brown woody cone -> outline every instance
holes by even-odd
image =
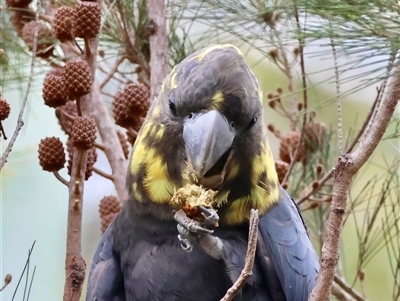
[[[314,152],[320,148],[323,144],[325,138],[326,132],[326,127],[325,123],[309,121],[305,126],[305,130],[306,146],[309,151]]]
[[[51,172],[57,171],[63,168],[66,161],[65,157],[65,153],[63,145],[60,139],[56,137],[48,137],[41,140],[39,145],[39,149],[38,151],[39,155],[38,157],[40,166],[45,170]]]
[[[24,8],[28,6],[33,1],[31,0],[6,0],[6,4],[8,8]]]
[[[37,44],[36,55],[42,58],[46,58],[50,57],[53,53],[55,40],[55,37],[50,29],[44,24],[40,22],[38,23],[34,21],[27,22],[22,29],[22,33],[21,37],[24,41],[28,47],[31,52],[33,49],[35,29],[37,24],[38,28]]]
[[[91,72],[87,62],[85,61],[75,60],[77,61],[71,61],[66,63],[64,69],[64,79],[66,86],[66,90],[69,97],[73,99],[77,98],[90,93],[92,83]]]
[[[128,142],[126,137],[122,132],[118,131],[117,130],[117,134],[122,148],[124,153],[125,158],[128,159],[129,155],[129,147]]]
[[[145,115],[147,112],[147,108],[144,112],[143,110],[147,106],[144,104],[139,105],[143,100],[143,98],[135,99],[132,94],[130,90],[127,94],[125,90],[119,91],[115,94],[113,104],[113,114],[116,124],[121,126],[127,129],[132,128],[137,132],[141,128],[143,121],[142,117],[139,115]],[[137,109],[140,105],[141,107],[140,111],[135,112],[135,105]],[[138,95],[143,95],[142,93]]]
[[[61,76],[54,75],[50,73],[45,78],[43,84],[42,92],[42,96],[46,105],[50,107],[57,107],[62,106],[66,104],[68,100],[68,98],[65,91],[65,87],[64,78]]]
[[[126,85],[123,91],[124,97],[128,107],[130,113],[134,116],[141,116],[145,117],[150,105],[149,98],[150,96],[148,88],[144,85],[139,83],[132,83],[127,85]]]
[[[103,234],[107,229],[109,225],[114,219],[118,214],[119,213],[111,213],[101,218],[101,230]]]
[[[68,135],[70,135],[71,131],[71,127],[74,120],[77,115],[78,117],[77,109],[75,101],[68,101],[66,104],[56,109],[56,115],[62,130]]]
[[[86,166],[85,173],[85,180],[89,179],[93,172],[93,167],[95,163],[97,160],[97,154],[96,149],[97,148],[93,147],[88,150]],[[74,148],[71,139],[67,140],[68,161],[67,170],[68,168],[68,175],[71,175],[73,159],[74,152]]]
[[[276,160],[275,161],[275,166],[277,173],[279,181],[279,183],[283,183],[281,182],[283,181],[285,176],[289,169],[289,164],[279,159],[278,159]]]
[[[300,133],[296,131],[290,131],[286,133],[285,133],[281,138],[279,150],[279,156],[281,160],[290,164],[292,159],[293,158],[297,148],[300,138]],[[306,149],[304,141],[302,141],[304,142],[300,145],[298,153],[296,157],[296,161],[299,162],[304,162],[306,159]]]
[[[119,91],[115,94],[113,104],[113,114],[116,124],[123,127],[127,128],[133,123],[132,118],[130,114],[129,113],[129,106],[124,96],[123,91]]]
[[[22,35],[22,30],[25,25],[26,24],[31,21],[36,19],[35,18],[35,13],[32,9],[28,7],[23,7],[25,8],[18,8],[10,9],[12,13],[11,16],[11,22],[15,29],[19,37],[23,36]]]
[[[96,139],[96,124],[95,119],[91,116],[77,116],[74,120],[71,129],[71,140],[73,145],[81,149],[90,149],[93,145]]]
[[[72,31],[73,22],[74,8],[66,6],[60,6],[56,11],[54,17],[53,29],[55,35],[59,41],[64,42],[73,40],[73,36]]]
[[[74,17],[73,24],[73,34],[75,37],[86,38],[86,39],[95,38],[98,34],[100,30],[101,20],[101,9],[98,3],[92,2],[81,2],[75,7],[74,14],[73,19]]]
[[[64,68],[62,67],[55,67],[51,69],[48,73],[49,74],[51,74],[57,76],[63,77],[64,73]]]
[[[120,205],[117,198],[115,196],[109,195],[111,196],[106,196],[101,199],[100,201],[99,208],[99,212],[100,218],[102,218],[109,214],[114,213],[118,213],[120,210]]]
[[[11,109],[10,105],[9,104],[6,100],[1,98],[1,95],[0,98],[0,121],[4,120],[9,117],[9,116]]]

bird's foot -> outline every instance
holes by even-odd
[[[204,218],[204,222],[199,222],[188,217],[182,209],[176,212],[174,218],[178,223],[177,228],[179,233],[178,238],[183,249],[188,252],[192,251],[195,244],[199,244],[207,254],[217,259],[220,259],[222,255],[222,249],[223,245],[222,240],[210,234],[214,233],[214,229],[218,224],[219,217],[215,210],[206,208],[200,205],[200,209]]]

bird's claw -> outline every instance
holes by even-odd
[[[187,252],[191,252],[193,249],[193,245],[189,240],[185,238],[181,235],[179,233],[178,238],[181,244],[182,249],[186,251]]]
[[[205,223],[207,226],[211,226],[213,227],[218,226],[219,217],[216,211],[217,210],[207,208],[203,206],[199,206],[201,213],[205,219]]]
[[[174,217],[177,222],[189,231],[193,233],[200,234],[211,234],[215,231],[214,230],[203,227],[202,223],[199,222],[192,219],[187,216],[185,212],[181,209],[176,212]]]
[[[193,246],[199,242],[202,237],[212,234],[214,230],[210,228],[217,227],[219,218],[215,210],[206,208],[202,206],[199,207],[204,218],[204,222],[200,222],[192,219],[187,216],[185,212],[181,209],[175,213],[174,218],[178,222],[177,228],[179,233],[178,238],[181,244],[182,249],[190,253],[193,249]]]

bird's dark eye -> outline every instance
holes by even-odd
[[[247,131],[248,130],[252,128],[257,121],[258,118],[257,117],[253,117],[247,126],[245,130]]]
[[[171,113],[175,116],[177,116],[176,106],[175,104],[175,100],[172,96],[170,97],[169,98],[169,107],[171,111]]]
[[[193,118],[193,113],[189,113],[188,117],[189,119]]]
[[[231,122],[230,125],[232,128],[235,128],[235,123],[233,122]]]

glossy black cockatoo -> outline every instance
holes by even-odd
[[[293,301],[306,301],[314,286],[319,268],[318,259],[309,238],[297,206],[279,184],[274,162],[267,138],[263,119],[261,87],[238,48],[231,45],[218,45],[207,47],[190,55],[175,67],[165,79],[159,95],[152,104],[133,148],[127,181],[130,196],[104,234],[93,258],[88,284],[87,301],[161,301],[219,301],[238,277],[244,265],[248,239],[250,209],[257,209],[259,214],[258,241],[252,274],[235,300],[254,301],[282,300]],[[215,192],[216,208],[199,207],[204,221],[191,221],[190,217],[178,219],[170,201],[176,190],[190,183]]]

